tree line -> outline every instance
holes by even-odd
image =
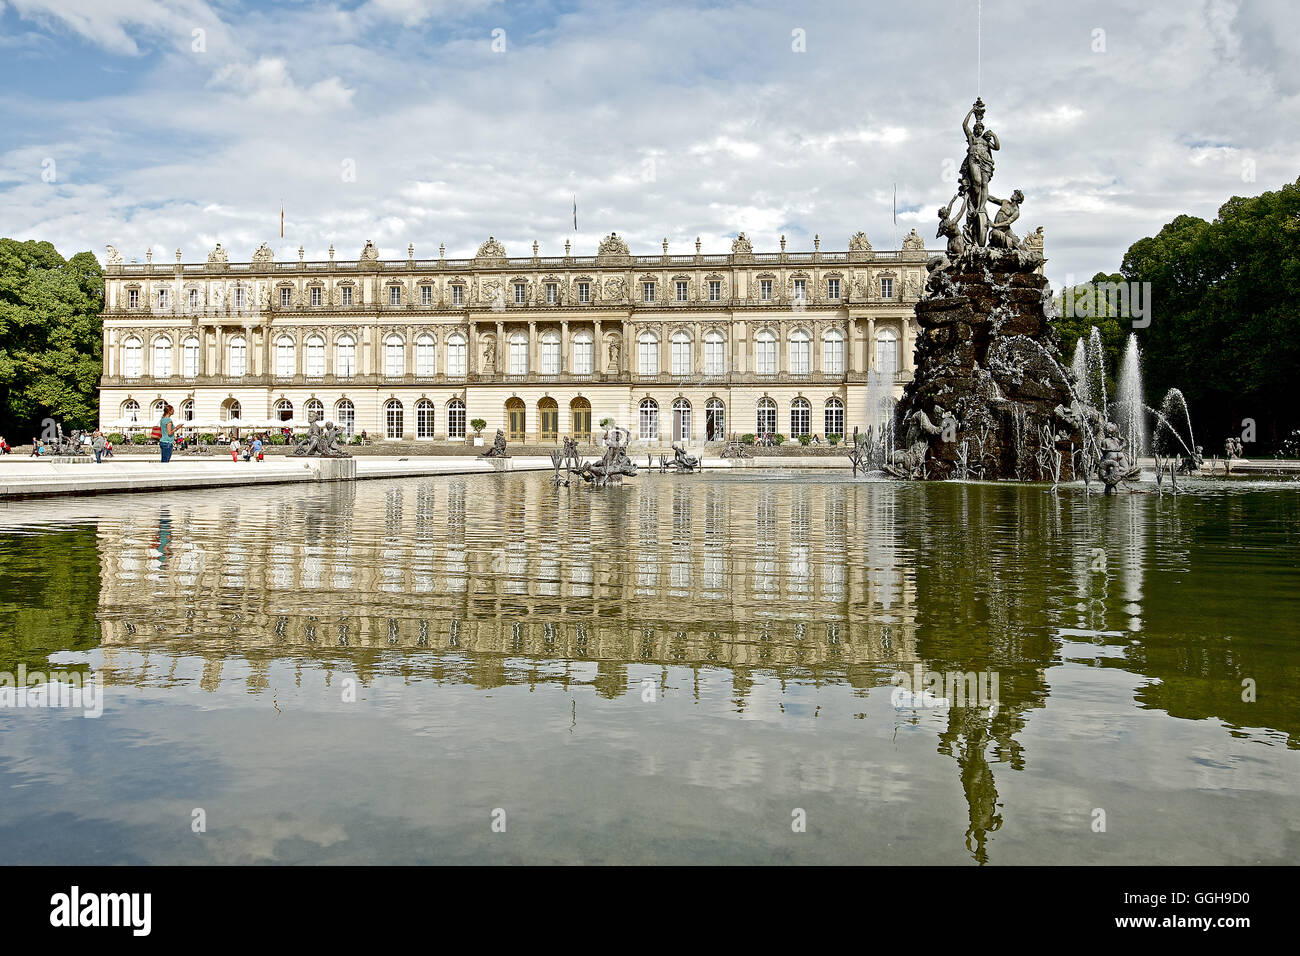
[[[1226,437],[1245,437],[1247,456],[1296,452],[1300,442],[1300,287],[1300,180],[1255,197],[1234,197],[1221,206],[1213,222],[1180,214],[1154,235],[1131,244],[1116,275],[1098,274],[1092,282],[1151,283],[1150,323],[1134,330],[1131,320],[1114,316],[1103,306],[1094,317],[1059,314],[1053,319],[1068,360],[1078,336],[1087,336],[1090,324],[1099,326],[1109,369],[1113,373],[1126,334],[1135,330],[1143,354],[1147,403],[1157,405],[1168,388],[1179,387],[1188,401],[1197,438],[1207,454],[1221,454]],[[1079,296],[1078,287],[1062,291],[1063,296]]]
[[[82,252],[65,261],[51,243],[0,238],[0,432],[13,444],[25,443],[42,433],[44,420],[52,417],[67,429],[94,427],[98,420],[98,389],[102,367],[102,319],[104,287],[101,266],[92,252]]]

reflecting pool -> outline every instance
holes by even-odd
[[[886,483],[817,475],[640,476],[615,489],[555,488],[543,474],[504,474],[8,503],[0,516],[0,671],[96,673],[104,685],[103,716],[89,720],[73,708],[0,708],[0,858],[9,863],[481,862],[1250,863],[1300,859],[1300,484],[1200,482],[1184,496],[1052,494],[1039,486]],[[917,676],[982,675],[980,700],[919,691]]]

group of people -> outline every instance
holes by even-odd
[[[763,447],[771,447],[777,444],[774,433],[765,433],[755,436],[755,445]],[[812,434],[810,443],[814,445],[818,445],[822,444],[822,437],[818,434]]]
[[[0,436],[0,454],[11,454],[11,449],[4,436]]]
[[[238,461],[242,455],[243,461],[264,461],[264,450],[266,442],[261,434],[254,436],[253,440],[247,447],[243,446],[237,437],[231,439],[229,447],[233,461]]]

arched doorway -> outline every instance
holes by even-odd
[[[672,440],[678,442],[689,442],[692,437],[692,408],[690,402],[683,398],[678,398],[672,403]]]
[[[526,407],[524,402],[516,396],[506,401],[507,431],[507,437],[509,441],[518,442],[526,441]]]
[[[589,443],[591,439],[591,406],[587,399],[579,397],[572,400],[570,404],[571,414],[572,437],[582,443]]]
[[[541,442],[558,442],[558,403],[552,398],[542,398],[538,404],[540,438]]]
[[[711,442],[724,440],[725,436],[725,405],[720,399],[712,398],[706,404],[706,440]]]

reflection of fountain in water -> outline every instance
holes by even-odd
[[[1115,420],[1130,451],[1131,457],[1136,457],[1145,453],[1147,446],[1147,431],[1145,417],[1142,412],[1144,399],[1140,354],[1136,334],[1130,333],[1121,361],[1117,378],[1117,402],[1115,412]]]

